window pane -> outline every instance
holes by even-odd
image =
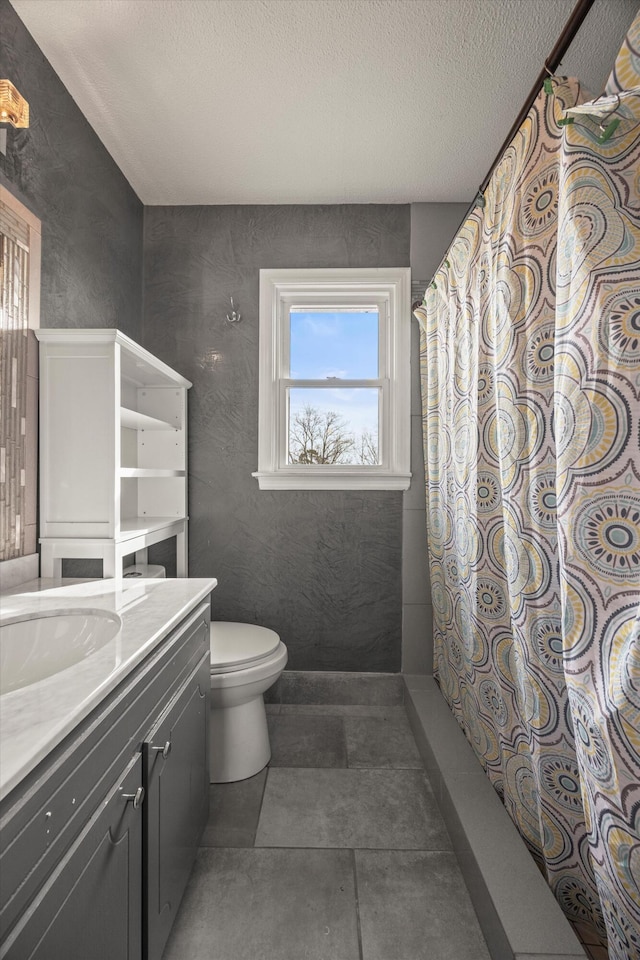
[[[289,392],[288,463],[323,464],[371,465],[379,463],[378,425],[379,421],[379,388],[329,388],[323,389],[291,388]]]
[[[374,306],[369,309],[329,311],[325,308],[316,310],[306,309],[290,309],[290,378],[295,379],[324,379],[334,377],[342,379],[375,379],[379,376],[378,339],[378,310]]]

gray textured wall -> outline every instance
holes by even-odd
[[[0,0],[0,76],[10,76],[32,106],[29,131],[10,131],[7,158],[0,156],[0,180],[43,220],[42,326],[118,327],[194,380],[191,396],[191,575],[217,575],[221,582],[216,594],[216,616],[269,624],[279,631],[290,648],[292,669],[399,670],[401,653],[403,501],[401,493],[260,492],[250,475],[257,465],[258,268],[285,266],[407,266],[411,242],[412,265],[420,277],[423,263],[414,263],[416,250],[445,251],[454,205],[421,204],[409,206],[332,206],[148,208],[146,212],[146,311],[141,327],[143,207],[7,1]],[[405,559],[405,615],[412,613],[411,647],[421,660],[426,604],[406,587],[418,579],[415,549]],[[237,328],[224,322],[231,293],[245,317]],[[176,573],[170,548],[154,558]],[[409,507],[417,506],[405,496],[405,529]]]
[[[7,157],[0,155],[0,181],[42,220],[42,278],[41,327],[117,327],[135,339],[139,339],[141,316],[142,207],[143,206],[7,0],[0,0],[0,77],[9,77],[30,105],[30,128],[19,132],[9,128]]]
[[[471,204],[471,197],[468,202],[454,203],[431,203],[421,202],[411,204],[411,230],[410,263],[412,274],[412,282],[419,280],[425,283],[429,283],[455,236]]]
[[[402,496],[401,492],[261,491],[250,473],[257,469],[258,381],[258,297],[260,268],[408,266],[411,212],[408,205],[145,207],[145,292],[143,344],[194,382],[190,395],[190,575],[215,575],[220,582],[214,596],[214,617],[260,623],[277,630],[290,650],[289,668],[305,670],[392,671],[400,670],[402,587],[401,578]],[[226,323],[230,294],[244,317],[237,326]]]

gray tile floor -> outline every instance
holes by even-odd
[[[210,821],[163,960],[489,960],[489,955],[402,707],[284,706],[267,707],[273,758],[268,768],[247,781],[211,787]]]

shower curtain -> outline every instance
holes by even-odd
[[[640,959],[640,109],[640,14],[619,56],[606,91],[613,96],[605,116],[570,111],[586,99],[575,80],[551,79],[494,171],[482,201],[467,218],[416,313],[422,324],[421,354],[430,564],[434,611],[435,675],[451,708],[570,921],[586,944],[607,944],[611,960]]]

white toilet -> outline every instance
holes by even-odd
[[[275,632],[265,627],[243,623],[213,621],[210,628],[211,668],[210,752],[210,782],[215,783],[232,782],[253,776],[267,764],[271,756],[263,694],[279,677],[287,663],[288,655],[286,647]]]

